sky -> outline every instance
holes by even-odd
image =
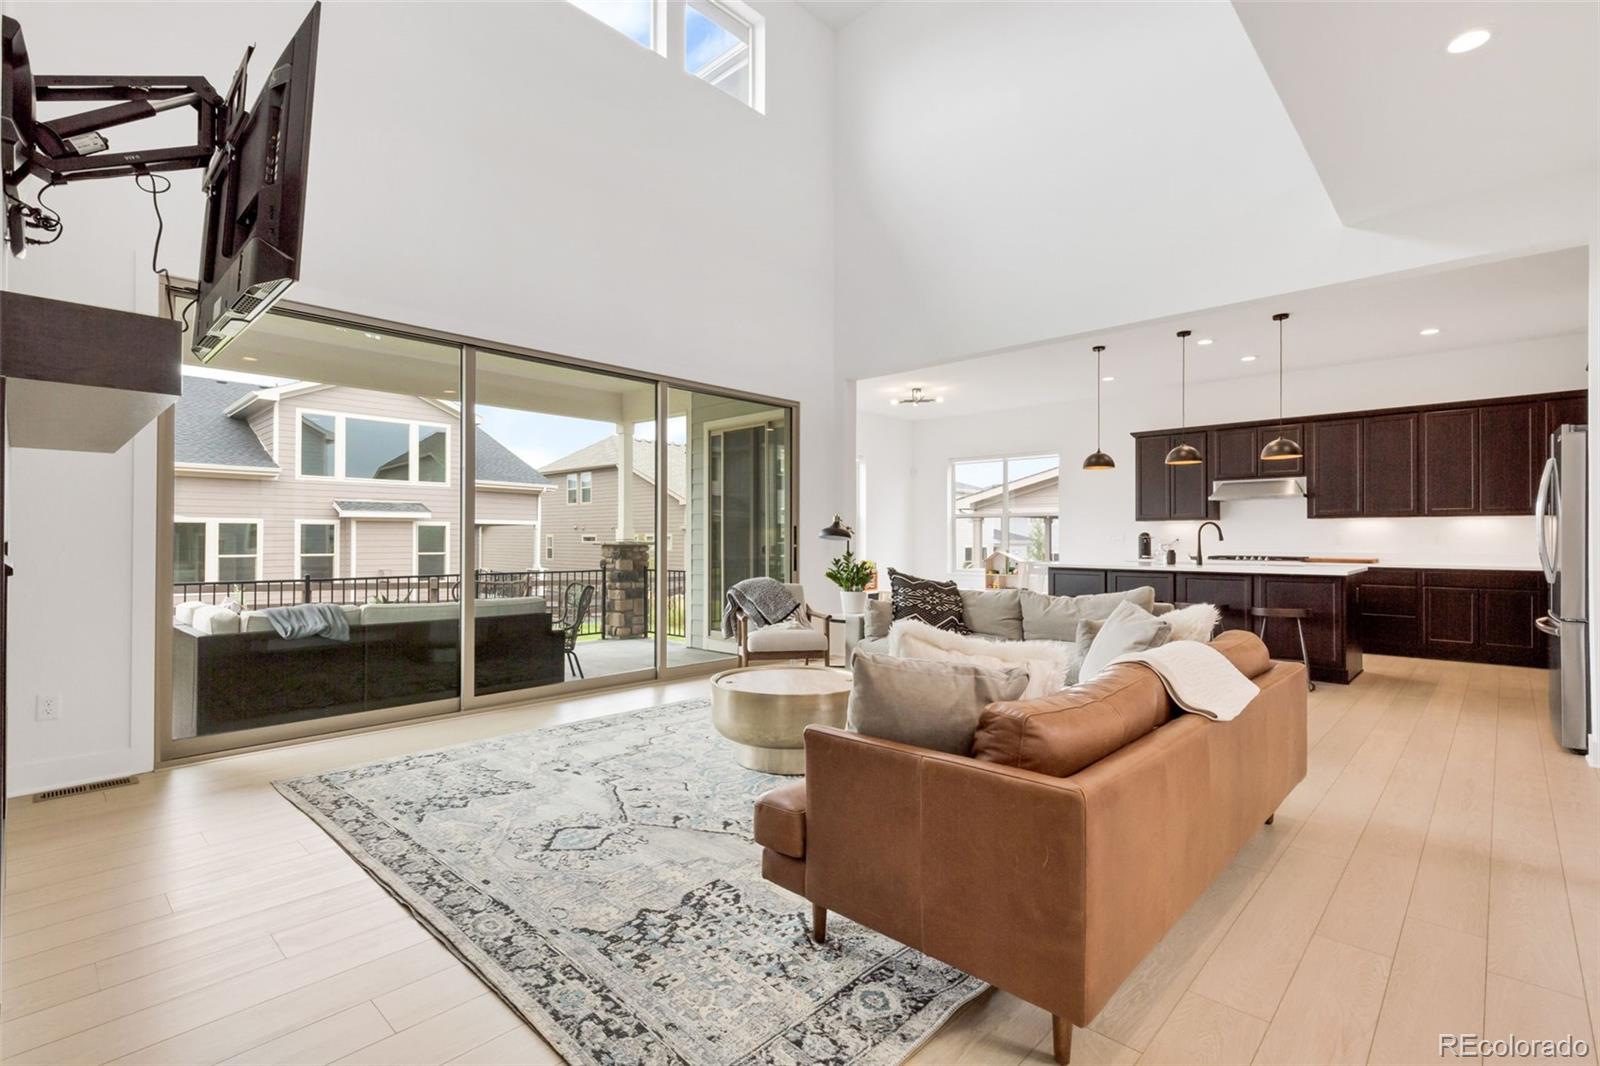
[[[652,0],[570,0],[573,4],[646,48],[652,48]],[[697,73],[706,65],[740,43],[737,38],[690,6],[685,13],[685,69]]]

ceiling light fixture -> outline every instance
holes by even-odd
[[[363,336],[369,340],[380,341],[384,339],[383,335],[373,332],[367,331],[363,331]]]
[[[1107,375],[1100,377],[1102,382],[1110,383],[1115,381],[1115,377],[1111,375]]]
[[[1492,35],[1489,30],[1481,28],[1475,28],[1466,31],[1453,38],[1447,46],[1447,52],[1451,54],[1462,54],[1473,51],[1488,42]]]
[[[915,406],[944,402],[942,397],[925,395],[922,387],[911,387],[910,396],[898,398],[891,401],[891,405],[908,405]]]
[[[1209,338],[1203,338],[1197,341],[1197,346],[1208,346],[1213,344],[1213,340]]]
[[[1440,334],[1440,329],[1436,327],[1429,327],[1420,330],[1419,333],[1422,336],[1432,336]]]
[[[243,362],[248,362],[253,363],[258,361],[258,357],[247,355],[241,357]]]
[[[1165,455],[1165,464],[1171,466],[1199,465],[1204,461],[1200,450],[1183,440]],[[1181,375],[1180,384],[1180,429],[1186,429],[1186,349],[1187,339],[1193,332],[1189,330],[1180,330],[1175,334],[1180,340]]]
[[[1096,393],[1096,449],[1083,460],[1082,468],[1087,471],[1103,471],[1115,468],[1115,462],[1101,447],[1102,406],[1101,395],[1101,383],[1112,379],[1106,376],[1101,376],[1101,358],[1106,346],[1099,345],[1092,347],[1096,357],[1096,374],[1098,378]]]
[[[1288,313],[1279,313],[1272,316],[1274,321],[1278,324],[1279,338],[1279,415],[1278,436],[1263,447],[1258,457],[1263,461],[1291,461],[1303,458],[1303,450],[1298,443],[1286,437],[1283,430],[1284,404],[1283,397],[1284,381],[1283,338],[1284,322],[1290,317]]]
[[[1254,355],[1245,355],[1240,357],[1240,361],[1247,363],[1256,361],[1257,357]]]

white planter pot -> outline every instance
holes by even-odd
[[[865,615],[867,608],[867,593],[863,591],[852,592],[840,590],[841,612],[846,615]]]

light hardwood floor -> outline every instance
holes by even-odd
[[[1368,656],[1366,673],[1349,687],[1323,685],[1310,697],[1308,777],[1089,1025],[1074,1032],[1074,1063],[1435,1063],[1440,1032],[1583,1038],[1591,1046],[1600,1007],[1600,774],[1551,740],[1542,672]],[[0,1051],[6,1063],[539,1063],[559,1061],[551,1049],[270,786],[270,781],[459,741],[702,695],[704,680],[568,699],[249,754],[147,775],[131,787],[11,809],[0,998]],[[917,1063],[1049,1063],[1050,1023],[1044,1012],[994,990],[965,1007],[915,1055]]]

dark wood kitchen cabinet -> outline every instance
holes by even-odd
[[[1353,629],[1365,651],[1385,654],[1534,667],[1548,665],[1547,639],[1533,625],[1547,594],[1542,574],[1536,571],[1374,568],[1352,579],[1355,585]]]
[[[1136,519],[1154,520],[1218,518],[1220,507],[1205,500],[1211,481],[1290,476],[1307,477],[1307,517],[1322,518],[1530,514],[1549,435],[1560,423],[1583,424],[1587,418],[1587,394],[1581,391],[1329,415],[1284,423],[1280,431],[1303,445],[1304,461],[1260,462],[1259,451],[1280,432],[1277,422],[1253,422],[1136,434]],[[1166,468],[1164,454],[1183,438],[1206,450],[1206,464],[1185,468]]]
[[[1545,454],[1542,405],[1533,401],[1485,406],[1478,409],[1478,456],[1477,461],[1479,513],[1494,515],[1530,514],[1533,510],[1535,493]]]
[[[1313,518],[1358,517],[1362,514],[1363,435],[1360,418],[1312,422],[1308,438],[1308,516]]]
[[[1170,449],[1185,441],[1194,444],[1205,456],[1210,444],[1209,433],[1203,430],[1139,437],[1136,442],[1136,520],[1157,521],[1191,519],[1214,519],[1220,516],[1219,504],[1209,501],[1211,481],[1209,457],[1200,464],[1184,466],[1167,466],[1164,458]]]
[[[1423,418],[1422,472],[1424,513],[1430,516],[1475,514],[1479,506],[1479,486],[1478,463],[1479,454],[1478,413],[1476,409],[1466,408],[1424,412]]]
[[[1409,517],[1421,514],[1418,486],[1418,474],[1420,443],[1420,415],[1414,412],[1366,417],[1362,419],[1362,462],[1360,484],[1360,514],[1365,517]]]
[[[1251,629],[1248,612],[1254,602],[1252,577],[1247,574],[1207,574],[1196,572],[1178,572],[1176,576],[1175,602],[1188,603],[1212,603],[1221,611],[1221,630]]]
[[[1358,640],[1348,640],[1348,599],[1350,592],[1346,581],[1315,577],[1270,574],[1255,576],[1253,594],[1256,607],[1299,608],[1309,611],[1303,625],[1307,657],[1315,676],[1353,676],[1360,672],[1362,647]],[[1299,636],[1293,621],[1282,619],[1266,619],[1264,639],[1273,658],[1283,660],[1300,659]],[[1255,619],[1255,629],[1261,630],[1262,620]]]
[[[1097,594],[1107,592],[1105,571],[1050,568],[1048,582],[1049,594],[1055,596],[1073,596]]]
[[[1108,571],[1105,576],[1106,592],[1122,592],[1144,587],[1150,587],[1154,590],[1156,601],[1166,603],[1176,602],[1175,575],[1170,572],[1135,571]]]

